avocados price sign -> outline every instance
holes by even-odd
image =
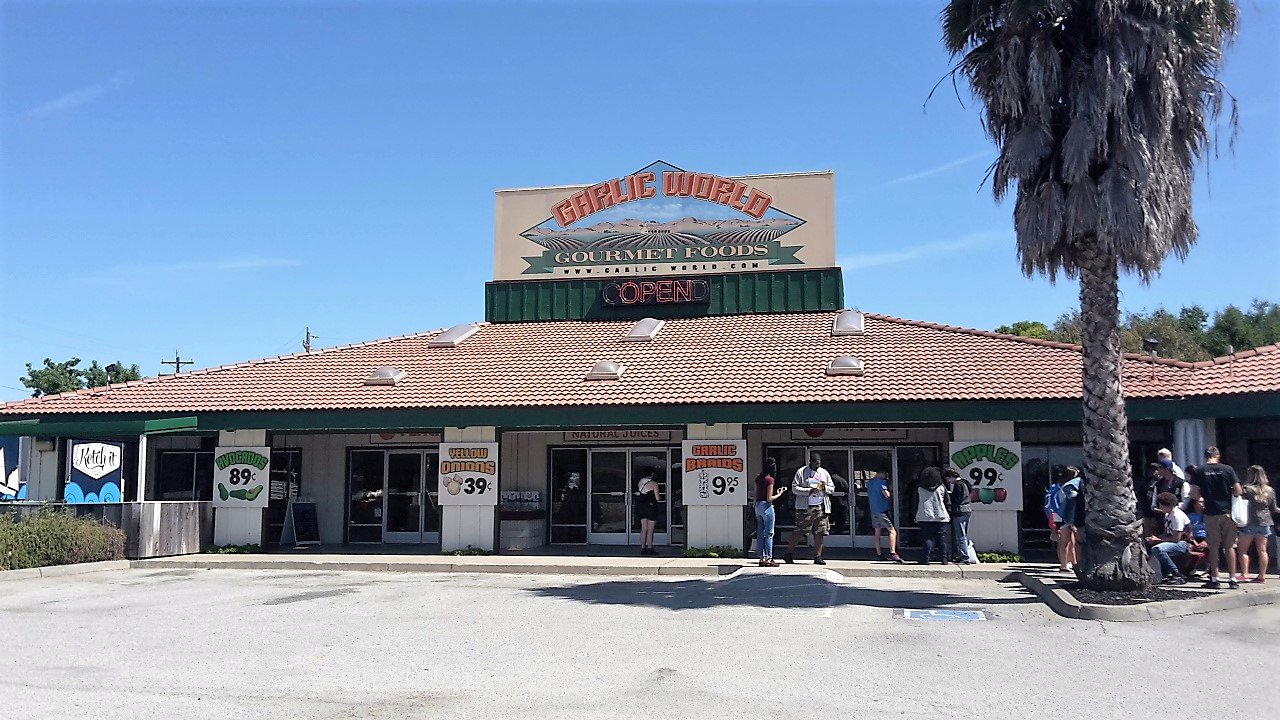
[[[269,502],[269,493],[265,491],[270,475],[270,447],[222,447],[215,448],[214,459],[214,490],[212,504],[214,508],[266,508]]]
[[[497,234],[495,249],[495,278],[501,280],[563,279],[625,275],[682,275],[828,266],[834,264],[834,185],[830,173],[819,173],[732,178],[704,172],[689,172],[664,162],[655,162],[636,172],[589,185],[499,192]]]

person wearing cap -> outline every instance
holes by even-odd
[[[812,451],[809,463],[796,471],[791,486],[795,499],[796,515],[796,524],[789,538],[787,551],[784,557],[785,563],[793,563],[795,549],[800,539],[811,533],[814,537],[814,564],[825,565],[825,561],[822,557],[824,537],[829,531],[830,493],[835,492],[835,485],[828,471],[821,466],[821,455]]]

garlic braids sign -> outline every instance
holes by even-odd
[[[443,443],[439,444],[440,460],[438,466],[438,496],[440,505],[496,505],[498,481],[498,443]]]
[[[270,447],[222,447],[215,448],[214,459],[214,490],[212,503],[214,508],[266,508],[269,502],[269,493],[265,491],[270,475]]]
[[[950,443],[949,454],[952,465],[972,487],[973,511],[990,510],[1018,511],[1023,509],[1022,451],[1020,442],[1003,441],[979,442],[964,441]]]
[[[746,458],[746,442],[741,439],[727,440],[685,440],[682,445],[683,501],[684,505],[744,505],[747,497]]]

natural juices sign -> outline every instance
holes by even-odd
[[[780,187],[784,193],[795,178],[764,176],[757,178],[731,178],[711,173],[686,171],[664,162],[656,162],[639,171],[577,188],[510,191],[514,193],[538,193],[534,200],[499,197],[498,279],[549,279],[646,274],[680,274],[747,271],[811,264],[831,265],[825,250],[814,249],[819,263],[807,262],[796,254],[808,247],[804,242],[784,244],[781,238],[809,223],[804,217],[779,207],[775,194]],[[507,240],[500,234],[518,220],[505,221],[504,204],[519,205],[531,215],[540,206],[542,217],[533,225],[510,228],[526,242],[521,247],[540,250],[531,256],[527,250],[505,262]],[[824,196],[834,188],[826,175],[815,175],[802,179],[807,195]],[[826,213],[821,199],[811,206]],[[834,254],[834,239],[830,241],[830,255]]]
[[[746,442],[740,439],[727,440],[685,440],[682,447],[683,469],[682,497],[684,505],[743,505],[746,501]]]
[[[266,508],[269,501],[269,494],[264,491],[270,477],[270,447],[217,447],[214,454],[214,483],[213,504],[215,508],[221,507]]]
[[[990,442],[951,442],[950,449],[951,464],[971,485],[974,510],[1004,510],[1015,511],[1023,509],[1023,495],[1021,446],[1020,442],[994,441]]]

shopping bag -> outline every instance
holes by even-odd
[[[1239,527],[1245,527],[1248,523],[1248,510],[1249,504],[1246,498],[1239,496],[1232,497],[1231,516],[1234,523]]]
[[[970,541],[967,548],[967,557],[970,563],[977,564],[979,563],[979,561],[974,544]]]

